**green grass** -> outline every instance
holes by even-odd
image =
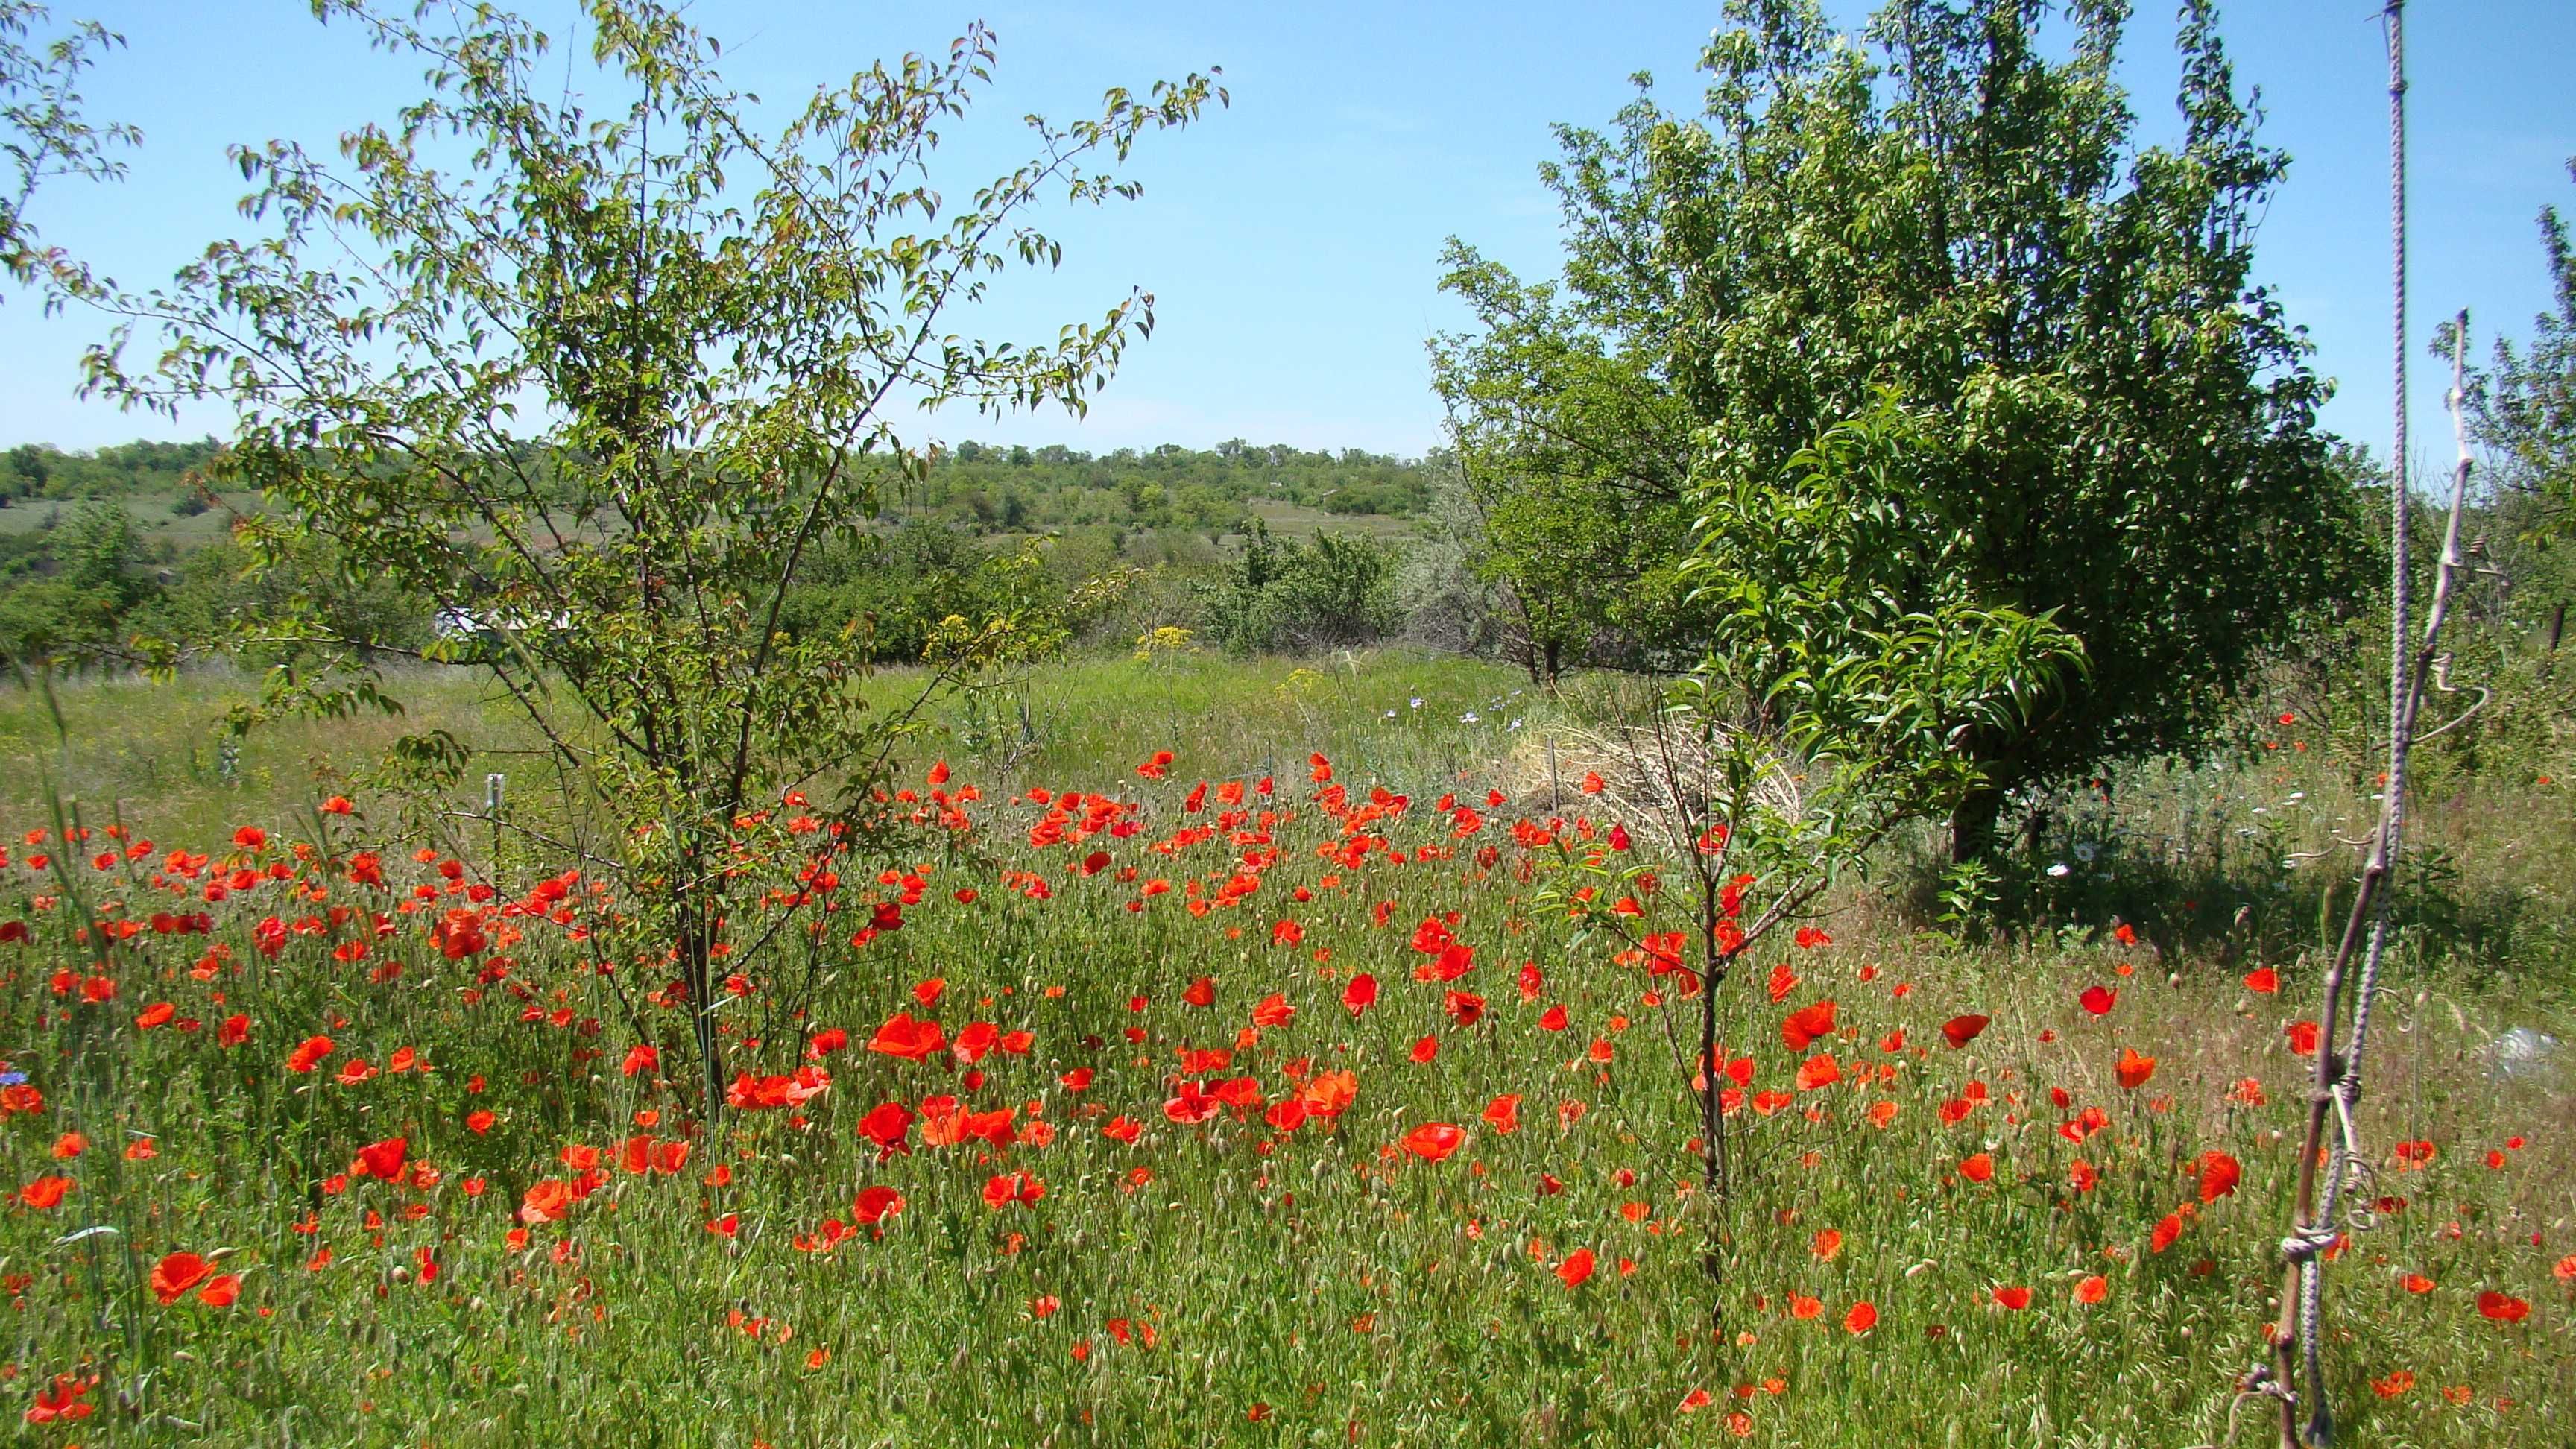
[[[743,961],[753,993],[723,1008],[739,1065],[783,1074],[813,1031],[848,1030],[820,1097],[699,1127],[676,1049],[657,1076],[620,1071],[639,1033],[679,1041],[654,948],[594,909],[590,944],[545,919],[491,918],[488,948],[450,962],[427,931],[462,895],[399,912],[395,893],[440,877],[392,852],[384,893],[316,874],[317,900],[268,883],[208,905],[226,960],[195,935],[73,940],[79,922],[185,909],[150,878],[170,848],[278,860],[319,785],[384,745],[380,724],[254,737],[234,786],[179,765],[245,680],[78,684],[60,693],[68,749],[38,700],[0,700],[11,820],[39,826],[46,773],[99,825],[110,801],[156,839],[149,862],[36,870],[13,833],[0,910],[37,939],[0,948],[0,1052],[45,1098],[0,1122],[16,1186],[56,1173],[77,1183],[57,1208],[0,1208],[10,1381],[23,1409],[57,1374],[100,1375],[88,1421],[20,1428],[30,1442],[885,1444],[1851,1444],[2174,1445],[2216,1441],[2271,1302],[2304,1071],[2282,1028],[2314,1008],[2317,902],[2264,908],[2243,925],[2121,947],[2107,933],[2113,908],[2287,897],[2234,832],[2288,789],[2343,790],[2322,758],[2167,782],[2064,829],[2121,846],[2046,884],[2048,927],[2018,946],[1963,947],[1857,894],[1823,920],[1833,945],[1766,948],[1723,992],[1726,1043],[1788,1107],[1735,1116],[1743,1172],[1723,1206],[1696,1191],[1695,1100],[1673,1042],[1691,1015],[1550,898],[1551,854],[1514,843],[1508,806],[1460,838],[1435,797],[1546,794],[1533,744],[1564,717],[1510,672],[1454,660],[1367,653],[1336,661],[1091,660],[1038,670],[1020,694],[941,704],[905,759],[914,785],[936,757],[985,790],[973,830],[840,865],[856,917],[881,865],[930,867],[902,930],[850,948],[843,918],[808,968],[801,955]],[[2556,1444],[2575,1401],[2568,1072],[2497,1075],[2490,1042],[2509,1024],[2575,1038],[2562,987],[2446,958],[2431,921],[2385,1002],[2361,1124],[2389,1210],[2329,1267],[2330,1355],[2344,1444]],[[2464,871],[2459,893],[2564,886],[2534,854],[2565,808],[2518,779],[2426,826]],[[1325,1071],[1355,1075],[1348,1111],[1286,1132],[1229,1109],[1191,1126],[1166,1117],[1185,1046],[1236,1052],[1192,1079],[1252,1078],[1273,1103]],[[927,1146],[881,1161],[856,1124],[872,1106],[944,1093],[1052,1125],[1052,1142]],[[612,1173],[560,1222],[513,1222],[532,1183],[574,1176],[563,1151],[642,1134],[693,1144],[678,1175]],[[863,1048],[934,977],[939,1021],[1031,1032],[1029,1054],[910,1063]],[[1324,752],[1355,799],[1380,782],[1413,802],[1368,828],[1419,859],[1344,867],[1315,853],[1342,833],[1314,804],[1307,754]],[[1164,851],[1195,782],[1275,776],[1273,848],[1216,837]],[[1138,802],[1139,833],[1032,847],[1030,784]],[[398,688],[416,714],[505,746],[516,736],[468,682],[423,677]],[[157,1303],[144,1278],[183,1249],[243,1277],[234,1304]],[[1450,910],[1476,964],[1455,983],[1416,980],[1415,923]],[[899,1189],[905,1209],[825,1253],[798,1246],[870,1185]],[[335,1181],[365,1144],[399,1135],[435,1182]],[[2152,868],[2144,846],[2192,789],[2202,844]],[[1779,1031],[1789,1009],[1832,998],[1839,1034],[1793,1053]],[[2201,1206],[2189,1168],[2215,1150],[2243,1164],[2238,1190]],[[1437,1163],[1398,1148],[1424,1122],[1465,1126],[1467,1146]],[[1024,1170],[1045,1183],[1033,1205],[986,1206],[988,1180]],[[264,955],[253,930],[270,913],[323,923]],[[1183,903],[1248,868],[1259,888],[1196,916]],[[2345,806],[2322,804],[2277,843],[2311,849]],[[309,1076],[284,1069],[294,1043],[324,1032],[334,1053]],[[52,991],[57,969],[116,983],[103,1003]],[[1822,1049],[1846,1080],[1799,1092],[1798,1063]],[[388,934],[327,924],[332,905],[387,913]],[[2112,1080],[2124,1048],[2158,1059],[2135,1091]],[[1965,1011],[1994,1018],[1964,1051],[1939,1029]],[[2519,1324],[2480,1316],[2487,1290],[2530,1305]],[[2109,1123],[2078,1146],[2057,1129],[2088,1106]],[[505,898],[562,863],[509,861]],[[1383,994],[1355,1017],[1341,993],[1363,971]],[[1522,1097],[1514,1132],[1478,1117],[1503,1093]],[[1274,991],[1296,1015],[1239,1039]],[[1048,899],[1011,890],[999,868],[1042,872]],[[2277,997],[2240,983],[2258,959],[2281,969]],[[1444,1009],[1452,988],[1486,999],[1473,1026]],[[203,1028],[137,1025],[162,1000]],[[1555,1271],[1580,1248],[1599,1266],[1572,1288]],[[2191,1218],[2161,1253],[2149,1235],[2186,1202]],[[257,855],[230,841],[245,822],[278,832]],[[2076,1003],[2091,984],[2121,989],[2104,1017]],[[1177,754],[1169,780],[1133,772],[1157,748]],[[250,1040],[224,1048],[215,1024],[239,1011]],[[1101,1133],[1119,1115],[1143,1125],[1133,1146]],[[48,1147],[75,1128],[90,1146],[59,1162]]]

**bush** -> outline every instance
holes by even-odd
[[[1388,547],[1367,539],[1322,534],[1307,544],[1274,541],[1265,524],[1257,524],[1222,582],[1203,588],[1202,602],[1210,614],[1210,633],[1234,653],[1307,650],[1375,641],[1394,628],[1395,557]]]

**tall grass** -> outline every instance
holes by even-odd
[[[627,1075],[635,998],[661,985],[650,957],[578,939],[617,909],[585,894],[504,913],[563,862],[511,859],[489,902],[395,849],[381,889],[348,879],[363,813],[303,861],[292,844],[319,793],[298,770],[379,747],[360,733],[257,738],[235,785],[135,779],[136,760],[174,758],[239,682],[65,690],[66,753],[21,699],[7,709],[12,819],[50,831],[36,755],[94,833],[9,839],[0,914],[29,937],[0,943],[0,1056],[27,1078],[0,1127],[20,1197],[0,1212],[8,1388],[28,1411],[67,1377],[93,1415],[20,1426],[30,1442],[889,1444],[2190,1444],[2224,1433],[2234,1379],[2259,1348],[2304,1062],[2292,1050],[2318,860],[2280,870],[2358,806],[2314,749],[2120,794],[2040,844],[2096,843],[2091,862],[2030,884],[2046,926],[2011,946],[1964,944],[1856,897],[1819,922],[1836,940],[1768,953],[1725,988],[1727,1057],[1750,1060],[1733,1124],[1746,1168],[1723,1204],[1695,1189],[1696,1100],[1666,1019],[1691,1007],[1539,896],[1559,847],[1585,848],[1584,796],[1529,812],[1530,736],[1560,718],[1511,674],[1461,662],[1385,654],[1330,661],[1107,660],[1045,668],[1008,699],[944,705],[906,760],[915,789],[944,757],[975,825],[897,860],[892,884],[852,865],[805,1019],[770,1010],[788,987],[756,958],[726,1016],[748,1070],[823,1069],[829,1086],[800,1105],[699,1114],[677,1060]],[[2402,983],[2363,1112],[2381,1210],[2329,1267],[2331,1353],[2347,1444],[2556,1444],[2576,1399],[2567,1071],[2499,1068],[2493,1037],[2509,1023],[2573,1037],[2563,999],[2426,953]],[[873,1107],[943,1097],[1011,1116],[1008,1134],[883,1154],[858,1126]],[[1027,1051],[905,1060],[867,1047],[897,1013],[1031,1033]],[[1138,831],[1035,846],[1033,786],[1132,802]],[[1357,808],[1377,785],[1411,798],[1357,829],[1385,840],[1356,865],[1322,858],[1351,831],[1310,776],[1318,752]],[[153,1271],[183,1251],[240,1280],[231,1303],[153,1292]],[[1286,1127],[1267,1111],[1340,1071],[1356,1085],[1346,1110]],[[492,730],[472,692],[423,680],[415,711]],[[2493,807],[2430,825],[2483,872]],[[1262,1100],[1178,1121],[1169,1104],[1243,1077]],[[1199,780],[1246,784],[1246,815],[1199,838],[1227,806],[1183,807]],[[900,930],[842,943],[919,866]],[[1446,982],[1416,928],[1436,918],[1474,957]],[[680,1172],[624,1170],[632,1137],[690,1147]],[[602,1152],[589,1193],[556,1217],[521,1209],[582,1172]],[[1783,1021],[1828,999],[1834,1033],[1792,1051]],[[1465,1145],[1437,1162],[1404,1147],[1426,1123],[1462,1127]],[[399,1180],[351,1173],[365,1146],[401,1137]],[[487,939],[452,957],[430,928],[465,909]],[[2158,942],[2166,901],[2229,920]],[[207,881],[283,862],[287,874],[205,900]],[[870,1227],[854,1209],[880,1186],[904,1203]],[[210,916],[211,935],[155,928],[153,914]],[[1991,1021],[1962,1048],[1942,1028],[1967,1013]],[[2525,1304],[2518,1322],[2481,1313],[2482,1293]],[[303,1074],[288,1056],[317,1034],[330,1050]],[[2155,1058],[2151,1074],[2122,1086],[2123,1053]],[[1358,974],[1380,983],[1373,1005],[1343,1004]],[[2283,817],[2259,850],[2228,832]],[[107,801],[136,827],[109,840]]]

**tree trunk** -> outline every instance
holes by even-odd
[[[684,903],[675,908],[676,950],[687,993],[705,1097],[705,1116],[710,1122],[720,1115],[727,1096],[721,1038],[712,1009],[714,1000],[712,924],[699,903]]]
[[[1991,857],[1996,845],[1996,835],[2004,798],[2003,790],[1987,785],[1962,797],[1953,808],[1949,821],[1949,858],[1954,865]]]

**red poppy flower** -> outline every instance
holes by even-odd
[[[166,1307],[210,1276],[212,1266],[198,1254],[183,1251],[166,1254],[150,1273],[149,1285],[160,1303]]]
[[[1965,1014],[1951,1019],[1942,1026],[1941,1030],[1944,1037],[1954,1049],[1964,1048],[1979,1036],[1989,1024],[1990,1019],[1985,1015]]]
[[[336,1049],[331,1037],[317,1034],[306,1039],[291,1052],[286,1064],[289,1071],[300,1074],[311,1072]]]
[[[1856,1336],[1866,1334],[1877,1325],[1879,1312],[1871,1302],[1864,1300],[1854,1304],[1845,1317],[1843,1325],[1847,1333]]]
[[[1803,1062],[1796,1077],[1799,1090],[1815,1090],[1842,1080],[1842,1072],[1831,1053],[1820,1053]]]
[[[353,1175],[372,1176],[390,1182],[399,1181],[407,1154],[407,1138],[393,1137],[360,1147],[351,1169]]]
[[[1312,1115],[1328,1118],[1338,1117],[1355,1102],[1357,1083],[1356,1074],[1348,1070],[1317,1073],[1308,1080],[1301,1092],[1301,1098]]]
[[[2087,1305],[2097,1304],[2107,1299],[2109,1286],[2106,1278],[2099,1274],[2087,1276],[2076,1284],[2073,1293],[2076,1303]]]
[[[2320,1032],[2317,1022],[2301,1020],[2290,1023],[2285,1033],[2289,1049],[2297,1056],[2314,1056],[2318,1049]]]
[[[2132,1048],[2124,1048],[2121,1057],[2115,1067],[2115,1078],[2123,1089],[2134,1090],[2150,1079],[2156,1070],[2157,1061],[2156,1057],[2140,1054]]]
[[[1342,998],[1344,1006],[1356,1017],[1376,1001],[1378,996],[1378,982],[1372,974],[1362,973],[1353,977],[1346,986]]]
[[[905,1148],[905,1139],[910,1125],[915,1119],[911,1110],[897,1102],[887,1101],[879,1104],[862,1117],[858,1125],[860,1134],[875,1142],[884,1156]]]
[[[2260,994],[2276,994],[2279,986],[2278,974],[2273,968],[2263,967],[2248,973],[2243,977],[2243,984],[2249,991]]]
[[[1283,993],[1273,993],[1257,1004],[1252,1013],[1252,1022],[1257,1028],[1275,1028],[1287,1025],[1295,1013],[1295,1008],[1287,1003]]]
[[[1522,1097],[1518,1094],[1501,1094],[1493,1098],[1480,1114],[1481,1119],[1494,1128],[1498,1133],[1509,1134],[1515,1131],[1519,1125],[1518,1110]]]
[[[921,1062],[938,1053],[946,1045],[943,1031],[935,1020],[915,1020],[909,1013],[899,1012],[880,1027],[870,1042],[867,1050],[910,1061]]]
[[[876,1185],[861,1189],[852,1208],[855,1219],[863,1226],[875,1226],[887,1218],[900,1214],[907,1205],[903,1194],[889,1186]]]
[[[59,1205],[65,1196],[75,1185],[72,1179],[58,1176],[40,1176],[27,1183],[18,1193],[19,1200],[28,1207],[40,1210],[49,1210]]]
[[[93,1414],[96,1408],[82,1399],[98,1382],[96,1375],[86,1380],[65,1374],[55,1376],[50,1389],[39,1389],[32,1405],[24,1414],[25,1423],[42,1424],[57,1421],[76,1422]]]
[[[2529,1304],[2523,1299],[2494,1291],[2484,1291],[2477,1298],[2477,1308],[2482,1317],[2505,1323],[2519,1323],[2529,1314]]]
[[[2180,1236],[2184,1226],[2180,1213],[2170,1213],[2158,1221],[2151,1233],[2150,1242],[2151,1252],[2159,1254],[2169,1248]]]
[[[2004,1286],[1993,1289],[1993,1301],[2004,1309],[2019,1311],[2027,1308],[2032,1298],[2031,1290],[2024,1286]]]
[[[1994,1174],[1994,1164],[1990,1153],[1980,1152],[1961,1161],[1958,1168],[1961,1176],[1973,1182],[1984,1183],[1991,1181]]]
[[[2116,1004],[2118,994],[2116,989],[2095,985],[2088,988],[2079,995],[2079,1003],[2086,1012],[2095,1016],[2105,1015],[2113,1009]]]
[[[1440,1162],[1454,1154],[1466,1141],[1466,1134],[1455,1125],[1443,1123],[1427,1123],[1413,1129],[1403,1140],[1401,1145],[1405,1151],[1428,1162]]]
[[[1837,1005],[1832,999],[1826,999],[1813,1003],[1790,1014],[1781,1027],[1782,1040],[1787,1049],[1794,1052],[1804,1052],[1813,1041],[1831,1035],[1835,1028]]]
[[[1595,1256],[1589,1248],[1581,1248],[1566,1257],[1555,1270],[1556,1275],[1569,1289],[1578,1287],[1592,1276],[1595,1268]]]
[[[2241,1165],[2231,1154],[2214,1150],[2202,1153],[2198,1169],[2198,1192],[2201,1203],[2208,1204],[2235,1192],[2241,1179]]]

